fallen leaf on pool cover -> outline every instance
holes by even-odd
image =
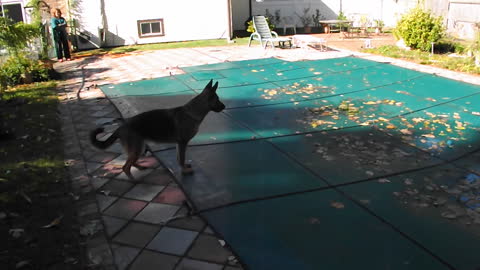
[[[397,127],[395,125],[391,124],[390,124],[385,127],[388,129],[394,129]]]
[[[420,136],[423,136],[421,137],[431,138],[435,138],[435,135],[431,134],[424,134]]]
[[[275,90],[269,90],[268,93],[270,96],[276,95],[277,93],[277,91]]]
[[[425,121],[425,119],[418,117],[420,118],[414,118],[411,120],[415,123],[419,123]]]
[[[332,202],[331,205],[332,207],[337,209],[341,209],[345,208],[344,204],[340,202]]]
[[[363,102],[363,104],[368,105],[373,105],[378,103],[373,101],[369,101],[367,102]]]
[[[410,130],[406,129],[401,129],[400,132],[405,135],[412,135],[413,134]]]
[[[396,91],[396,93],[403,94],[411,96],[413,95],[408,92],[404,91]]]

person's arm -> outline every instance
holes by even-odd
[[[57,26],[56,22],[56,18],[51,18],[51,27],[54,31],[55,30]]]

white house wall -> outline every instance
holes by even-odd
[[[70,11],[75,18],[76,22],[76,34],[80,34],[83,38],[78,38],[77,40],[79,49],[99,48],[101,45],[99,34],[99,30],[102,26],[100,10],[100,0],[88,0],[86,1],[80,1],[78,5]]]
[[[417,0],[333,0],[263,0],[263,2],[256,2],[256,0],[252,0],[252,11],[254,15],[264,15],[267,8],[271,14],[275,14],[275,10],[280,10],[280,16],[292,16],[296,21],[297,26],[302,27],[299,18],[296,14],[302,15],[304,8],[310,8],[309,12],[310,16],[314,14],[317,8],[323,16],[323,19],[336,19],[341,8],[344,14],[348,17],[352,17],[356,15],[365,15],[372,21],[375,19],[380,19],[384,21],[386,26],[394,26],[402,14],[409,9],[415,7]]]
[[[104,0],[109,34],[106,41],[106,46],[112,46],[176,41],[212,39],[227,38],[229,25],[228,18],[228,0],[222,0],[140,0],[132,1],[128,0]],[[156,37],[140,38],[138,34],[137,20],[163,19],[164,25],[164,36]]]

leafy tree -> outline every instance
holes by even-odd
[[[419,49],[423,51],[427,51],[431,50],[431,43],[439,41],[444,36],[445,32],[441,17],[436,17],[425,11],[419,6],[402,16],[393,32],[396,38],[398,39],[402,38],[406,45],[414,49]]]
[[[0,45],[6,49],[10,55],[14,57],[19,55],[21,51],[28,47],[28,43],[40,35],[40,27],[36,24],[26,24],[22,22],[15,23],[14,21],[7,17],[0,17]]]

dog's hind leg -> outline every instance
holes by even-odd
[[[134,166],[138,165],[136,164],[138,160],[142,153],[143,147],[143,141],[141,140],[137,140],[134,138],[130,138],[130,139],[126,146],[125,146],[127,154],[127,160],[123,167],[123,171],[128,177],[130,179],[134,180],[134,178],[132,174],[131,173],[131,167]]]
[[[179,142],[177,145],[177,160],[178,162],[181,167],[182,174],[189,174],[193,173],[193,169],[192,169],[190,164],[185,164],[185,160],[186,150],[188,142]]]

